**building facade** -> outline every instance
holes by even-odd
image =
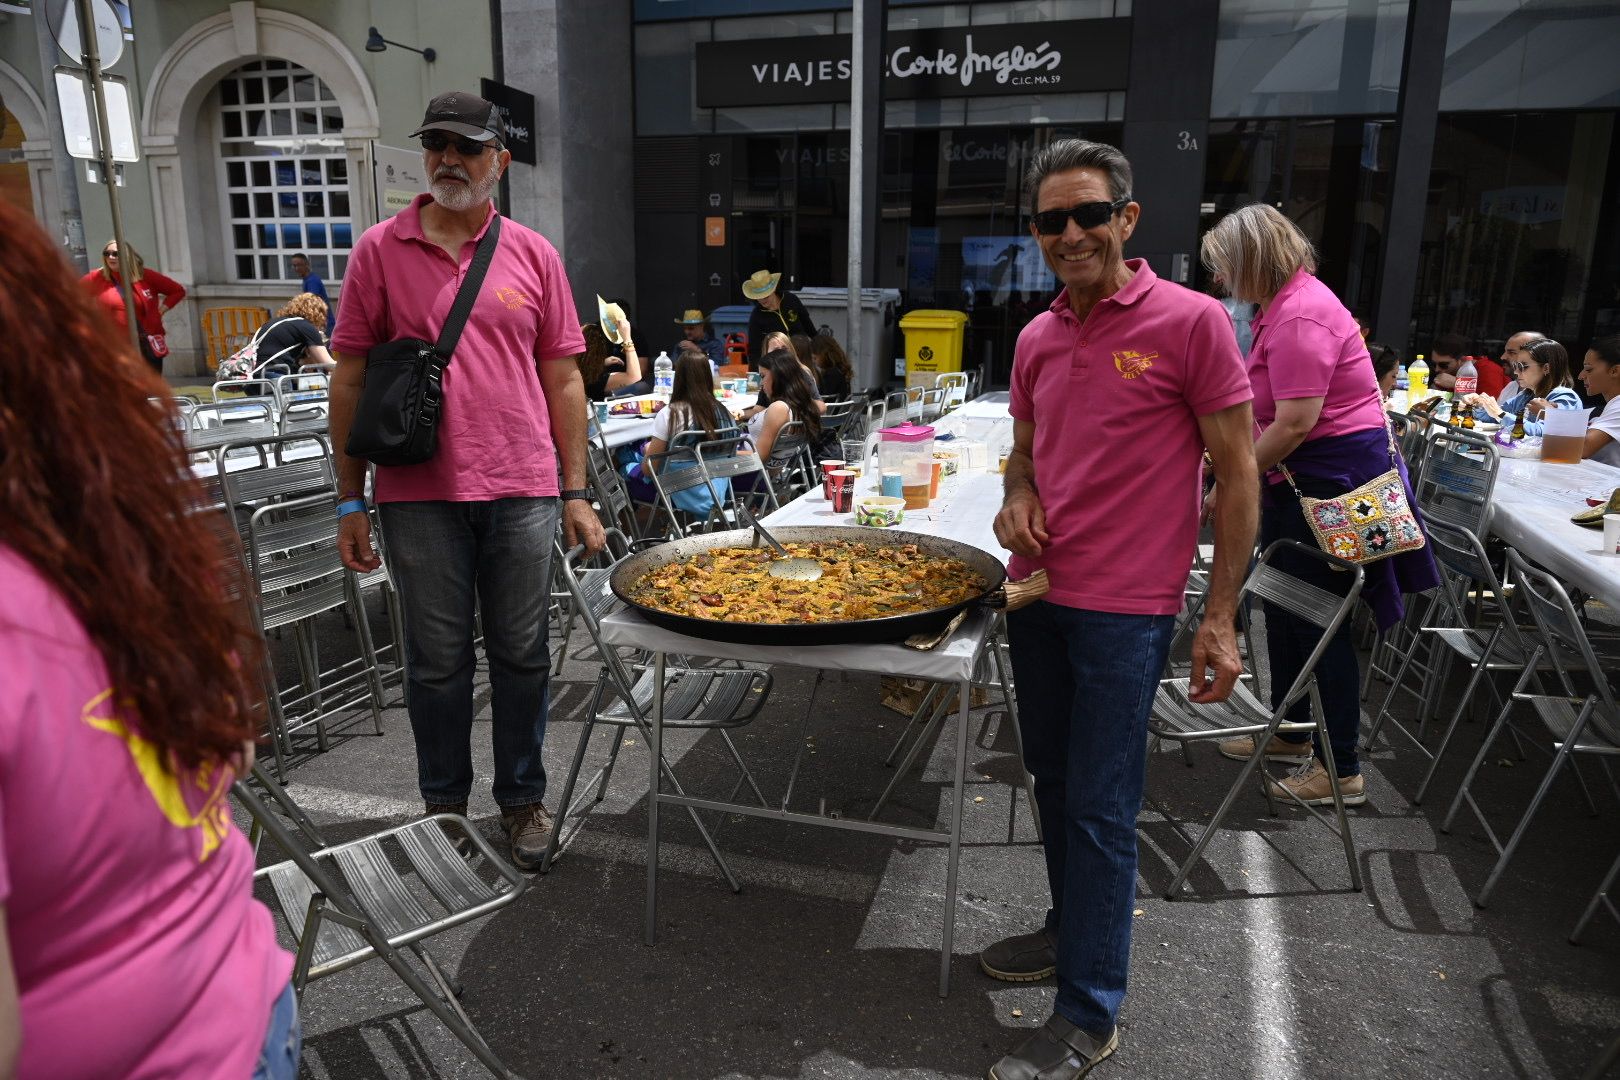
[[[597,294],[626,300],[654,349],[679,311],[741,303],[740,282],[761,267],[782,271],[789,288],[846,286],[851,198],[875,226],[862,254],[864,286],[898,290],[902,309],[951,308],[970,313],[966,360],[1004,383],[1017,333],[1055,288],[1030,237],[1021,177],[1032,153],[1072,134],[1120,144],[1133,160],[1143,216],[1131,249],[1171,279],[1206,287],[1197,256],[1199,235],[1232,207],[1263,199],[1286,211],[1320,248],[1322,278],[1389,343],[1411,355],[1444,331],[1463,331],[1485,352],[1519,329],[1539,329],[1576,346],[1620,327],[1620,7],[1607,0],[991,0],[947,4],[886,0],[876,49],[851,56],[852,0],[491,0],[487,3],[358,5],[278,0],[132,0],[128,49],[113,73],[130,79],[142,152],[122,187],[131,243],[194,290],[175,335],[194,363],[196,318],[204,307],[246,302],[274,307],[294,284],[285,257],[307,251],[339,295],[348,245],[377,215],[377,147],[404,147],[428,96],[488,78],[535,96],[535,164],[514,164],[504,197],[509,213],[549,235],[562,252],[587,319]],[[57,221],[41,53],[24,0],[0,0],[0,93],[10,121],[0,133],[0,194]],[[850,84],[877,66],[876,184],[850,192]],[[91,251],[108,235],[103,189],[77,180]],[[438,50],[433,63],[405,50],[364,51],[371,21],[389,39]],[[890,357],[858,357],[865,382],[886,378]]]

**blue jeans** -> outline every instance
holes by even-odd
[[[1113,1028],[1126,991],[1137,867],[1136,819],[1143,799],[1147,720],[1158,681],[1163,674],[1174,624],[1174,616],[1118,614],[1070,608],[1040,601],[1007,616],[1026,766],[1034,777],[1052,904],[1045,927],[1057,937],[1057,1012],[1084,1030],[1103,1037]]]
[[[299,1070],[302,1035],[297,999],[290,982],[273,1004],[263,1047],[251,1080],[296,1080]]]
[[[1318,661],[1315,674],[1338,776],[1344,778],[1359,775],[1358,743],[1361,717],[1359,669],[1350,619],[1345,619]],[[1269,602],[1263,602],[1272,704],[1275,708],[1299,674],[1322,635],[1318,625],[1292,616]],[[1267,491],[1262,507],[1260,540],[1262,550],[1278,539],[1294,539],[1314,549],[1318,546],[1296,497],[1284,484]],[[1346,595],[1352,583],[1352,574],[1334,570],[1322,561],[1291,551],[1282,551],[1274,558],[1272,565],[1339,597]],[[1302,476],[1296,481],[1307,496],[1322,498],[1343,495],[1343,491]],[[1286,718],[1291,722],[1311,723],[1309,697],[1293,705]],[[1302,743],[1315,737],[1304,733],[1283,733],[1278,736],[1286,741]],[[1316,757],[1322,758],[1322,747],[1315,747]]]
[[[386,558],[401,598],[406,654],[406,705],[415,738],[421,795],[429,804],[456,805],[467,803],[474,777],[470,743],[473,720],[474,598],[481,616],[491,683],[495,802],[505,810],[541,802],[547,786],[542,754],[548,711],[549,665],[547,626],[552,552],[559,514],[557,498],[509,498],[482,502],[392,502],[379,505]]]

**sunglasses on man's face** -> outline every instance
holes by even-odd
[[[487,149],[493,146],[493,142],[482,142],[459,136],[453,137],[443,131],[431,131],[421,135],[421,146],[429,152],[441,153],[453,144],[459,156],[468,157],[478,157]]]
[[[1053,236],[1062,234],[1071,218],[1081,229],[1090,229],[1105,224],[1116,213],[1132,200],[1128,195],[1112,202],[1100,201],[1083,203],[1067,209],[1054,209],[1035,213],[1031,220],[1040,235]]]

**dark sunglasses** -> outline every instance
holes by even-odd
[[[497,145],[494,141],[483,142],[460,136],[453,137],[442,131],[429,131],[420,136],[421,146],[429,152],[441,153],[453,144],[459,156],[467,157],[477,157],[486,150]]]
[[[1127,195],[1112,202],[1100,201],[1083,203],[1067,209],[1057,209],[1038,212],[1032,216],[1032,222],[1038,234],[1050,236],[1063,234],[1071,217],[1081,229],[1094,228],[1108,222],[1112,216],[1131,202],[1131,196]]]
[[[1510,368],[1514,374],[1521,374],[1528,370],[1531,365],[1527,363],[1513,363]]]

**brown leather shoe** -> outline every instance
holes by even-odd
[[[1280,782],[1268,780],[1273,796],[1288,802],[1288,792],[1308,806],[1329,806],[1333,804],[1333,786],[1328,773],[1318,760],[1313,759]],[[1344,806],[1360,806],[1367,802],[1363,775],[1338,778],[1338,786]]]
[[[537,802],[510,809],[502,808],[502,820],[511,844],[511,857],[514,866],[526,871],[539,869],[548,846],[554,825],[552,816],[542,803]]]
[[[1267,745],[1265,755],[1268,760],[1290,764],[1303,764],[1311,759],[1313,751],[1311,741],[1291,742],[1274,735]],[[1233,760],[1247,761],[1254,753],[1255,737],[1246,735],[1220,741],[1216,746],[1221,755]]]

